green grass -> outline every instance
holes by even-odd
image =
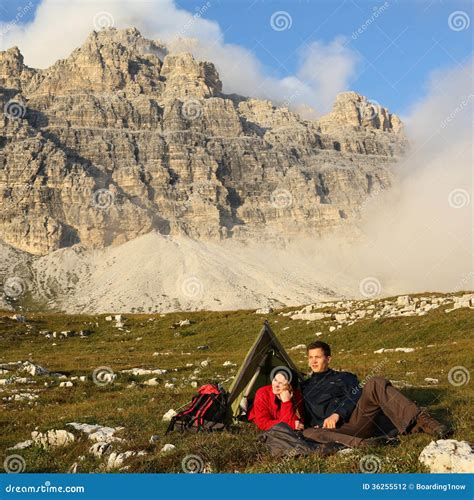
[[[10,319],[10,313],[0,313],[0,362],[30,359],[51,370],[74,376],[88,375],[87,383],[76,382],[73,388],[58,388],[59,381],[51,377],[36,377],[37,385],[0,385],[0,397],[9,396],[15,388],[21,391],[38,390],[39,399],[34,404],[0,401],[0,462],[13,453],[24,456],[27,472],[66,472],[81,454],[86,458],[79,463],[79,472],[99,472],[102,462],[86,453],[91,444],[79,432],[75,443],[63,449],[43,450],[37,447],[19,451],[7,451],[7,447],[29,438],[32,431],[65,428],[65,423],[72,421],[126,427],[121,435],[127,442],[114,446],[114,451],[147,450],[147,455],[126,461],[130,472],[182,472],[182,461],[189,454],[198,455],[210,472],[359,472],[359,459],[366,453],[376,454],[381,460],[381,472],[425,472],[417,460],[419,453],[432,439],[425,435],[402,436],[400,446],[353,452],[349,455],[337,455],[323,459],[318,456],[281,460],[272,458],[257,438],[258,434],[251,424],[241,424],[229,432],[210,435],[163,435],[167,424],[160,419],[169,408],[176,409],[187,402],[196,391],[189,385],[189,378],[200,361],[211,359],[211,365],[197,374],[199,385],[221,376],[228,386],[237,369],[221,366],[227,360],[240,364],[259,331],[264,318],[249,311],[176,313],[164,315],[124,314],[126,332],[118,330],[101,315],[69,315],[37,312],[27,314],[28,323],[22,324]],[[361,321],[328,334],[329,320],[314,322],[294,321],[275,312],[267,317],[285,348],[315,340],[315,332],[321,331],[325,334],[319,338],[331,343],[333,351],[333,368],[356,372],[361,380],[370,375],[382,375],[394,381],[404,381],[413,387],[403,388],[404,393],[421,405],[429,407],[433,415],[454,426],[454,439],[474,441],[472,414],[472,382],[455,388],[448,382],[448,371],[455,366],[462,366],[472,372],[472,353],[474,326],[474,311],[462,308],[448,314],[441,307],[425,316]],[[169,369],[169,373],[157,377],[164,382],[158,387],[137,386],[126,388],[132,381],[141,382],[154,376],[138,377],[117,373],[121,370],[134,367]],[[92,382],[92,372],[99,366],[109,367],[119,375],[113,384],[100,387]],[[93,332],[88,338],[46,339],[39,331],[85,330]],[[374,354],[380,347],[420,347],[415,352]],[[301,369],[306,370],[305,351],[292,351],[290,355]],[[189,327],[172,328],[173,323],[186,318],[193,322]],[[168,454],[161,454],[160,449],[167,442],[178,447]],[[164,383],[173,377],[178,380],[175,389],[164,389]],[[159,434],[161,439],[156,446],[148,444],[151,434]],[[440,379],[437,385],[429,386],[424,381],[425,377]],[[197,345],[209,344],[209,351],[197,351]],[[171,354],[153,356],[156,351]],[[44,387],[44,382],[51,382],[51,387]]]

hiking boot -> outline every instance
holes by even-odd
[[[441,423],[435,419],[424,410],[422,410],[417,417],[414,425],[411,430],[411,433],[423,432],[429,435],[433,436],[438,439],[442,439],[446,437],[453,432],[445,425]]]

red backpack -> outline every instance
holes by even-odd
[[[172,418],[167,430],[166,434],[172,431],[177,427],[181,432],[188,431],[205,431],[209,432],[213,431],[222,430],[228,427],[226,421],[228,406],[227,402],[228,396],[227,392],[217,383],[215,384],[207,384],[203,386],[198,390],[198,394],[192,398],[191,402],[180,412]]]

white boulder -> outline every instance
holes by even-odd
[[[117,432],[124,429],[124,427],[116,427],[116,428],[98,425],[96,424],[86,424],[74,422],[65,424],[79,431],[83,432],[87,435],[89,440],[95,442],[103,442],[108,443],[115,442],[119,442],[123,441],[123,439],[116,437],[115,434]]]
[[[41,375],[45,375],[49,373],[49,371],[39,365],[29,361],[24,361],[22,367],[19,371],[25,372],[32,376]]]
[[[301,344],[294,346],[289,349],[291,351],[302,350],[306,349],[306,345],[304,344]]]
[[[425,465],[432,473],[474,473],[474,453],[470,444],[465,441],[459,441],[452,439],[433,441],[424,448],[419,457],[419,461]]]
[[[144,385],[151,386],[155,386],[159,385],[159,382],[157,378],[151,378],[153,379],[149,379],[143,382]]]
[[[42,446],[46,448],[51,447],[60,447],[68,445],[74,442],[75,438],[73,434],[65,430],[53,430],[48,431],[45,433],[34,431],[31,434],[33,442]]]
[[[95,456],[95,457],[100,458],[104,455],[111,452],[111,444],[107,442],[98,442],[94,444],[89,448],[89,453],[90,453]]]
[[[175,445],[168,443],[162,447],[161,452],[165,453],[173,451],[176,447]]]
[[[172,418],[177,415],[177,412],[173,409],[171,409],[163,415],[162,420],[165,421],[171,421]]]

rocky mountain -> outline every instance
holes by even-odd
[[[296,235],[322,235],[339,228],[349,231],[368,196],[393,184],[391,167],[408,146],[399,117],[352,91],[337,96],[332,112],[316,120],[306,120],[286,108],[248,97],[225,94],[214,64],[196,60],[189,53],[172,53],[160,42],[144,39],[136,29],[117,30],[113,28],[95,32],[67,58],[42,71],[27,67],[17,47],[0,53],[0,104],[4,112],[0,118],[0,238],[13,248],[40,255],[77,244],[90,249],[120,244],[153,231],[165,236],[185,236],[198,240],[254,240],[287,238]]]

